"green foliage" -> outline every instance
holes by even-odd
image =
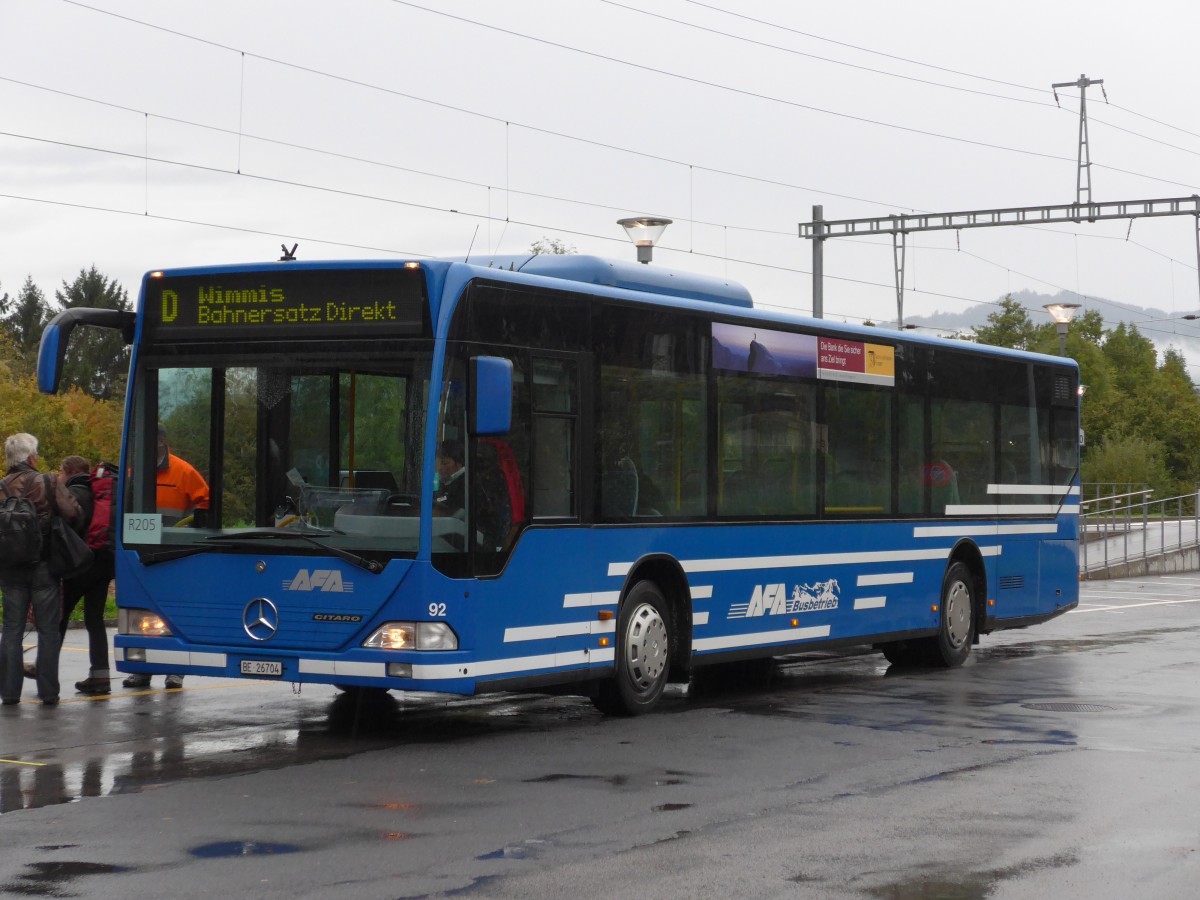
[[[51,315],[43,292],[33,282],[31,276],[27,277],[14,303],[10,306],[5,295],[5,304],[3,328],[15,352],[12,358],[17,368],[26,373],[31,373],[36,363],[36,353],[43,330]]]
[[[27,432],[38,437],[43,470],[55,469],[66,455],[81,455],[93,463],[119,460],[123,407],[123,387],[129,354],[119,335],[110,332],[107,336],[114,340],[97,342],[88,362],[86,353],[75,353],[78,344],[91,342],[87,334],[95,329],[77,329],[72,336],[62,392],[52,396],[39,393],[34,377],[38,347],[46,325],[54,313],[43,292],[28,275],[15,299],[0,293],[0,440],[12,433]],[[92,268],[56,296],[64,306],[93,305],[129,309],[125,291]],[[97,371],[119,371],[119,389],[110,389],[114,381],[70,376],[72,362]]]
[[[577,252],[576,247],[556,238],[543,237],[532,242],[529,248],[529,252],[534,255],[569,255]]]
[[[1172,495],[1172,480],[1168,474],[1161,442],[1116,432],[1103,439],[1098,447],[1092,447],[1082,465],[1081,480],[1089,483],[1146,484],[1153,488],[1158,495],[1164,497]]]
[[[1134,394],[1150,379],[1156,368],[1156,353],[1153,343],[1138,332],[1136,326],[1120,323],[1115,329],[1108,333],[1102,346],[1104,356],[1108,362],[1115,386],[1126,393]]]
[[[129,350],[119,332],[107,328],[79,327],[72,334],[63,369],[62,382],[64,386],[76,386],[90,395],[102,399],[121,398],[124,393],[129,360]],[[72,283],[63,282],[62,290],[56,291],[56,298],[63,309],[82,307],[124,310],[131,308],[127,292],[119,283],[99,273],[94,265],[89,269],[81,271]]]
[[[1081,404],[1081,423],[1088,440],[1083,459],[1083,481],[1124,482],[1147,482],[1162,496],[1190,492],[1200,483],[1200,398],[1187,374],[1184,358],[1175,350],[1166,351],[1160,365],[1154,345],[1133,326],[1122,323],[1108,331],[1098,310],[1085,310],[1071,322],[1064,342],[1066,355],[1079,362],[1081,384],[1087,388]],[[1026,309],[1008,295],[1000,303],[1000,309],[989,315],[987,326],[973,328],[975,341],[1055,355],[1059,354],[1059,338],[1053,323],[1034,325]]]
[[[96,400],[75,389],[55,395],[45,395],[38,392],[33,376],[22,371],[20,350],[9,340],[0,338],[0,440],[15,432],[29,432],[38,438],[43,471],[56,468],[64,456],[78,454],[94,463],[104,460],[119,460],[120,436],[123,411],[121,402]]]
[[[988,319],[989,325],[972,327],[973,339],[980,343],[1016,349],[1032,349],[1036,337],[1037,331],[1024,307],[1010,295],[1006,295],[1000,302],[1000,310],[989,314]]]

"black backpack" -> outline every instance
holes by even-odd
[[[34,478],[28,479],[25,491],[17,495],[10,494],[10,487],[13,476],[0,480],[0,489],[5,494],[0,503],[0,566],[9,567],[34,565],[41,559],[43,539],[36,505],[26,496]]]

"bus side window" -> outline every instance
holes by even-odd
[[[557,358],[534,358],[533,363],[533,465],[532,516],[536,518],[568,518],[578,515],[576,491],[576,445],[578,434],[577,366],[573,360]]]

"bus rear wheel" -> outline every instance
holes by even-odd
[[[939,627],[937,635],[929,640],[930,661],[935,665],[947,667],[956,667],[962,664],[968,656],[975,633],[976,592],[975,581],[969,568],[963,562],[956,562],[949,567],[944,578],[941,598]]]
[[[669,676],[671,625],[666,601],[658,587],[653,582],[643,581],[634,585],[622,604],[617,623],[614,677],[600,685],[593,702],[603,713],[615,715],[637,715],[651,710],[661,697]]]

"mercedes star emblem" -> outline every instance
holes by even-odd
[[[267,598],[260,597],[252,599],[245,607],[243,613],[243,625],[246,632],[253,640],[262,642],[268,640],[275,635],[279,627],[279,615],[277,607]]]

